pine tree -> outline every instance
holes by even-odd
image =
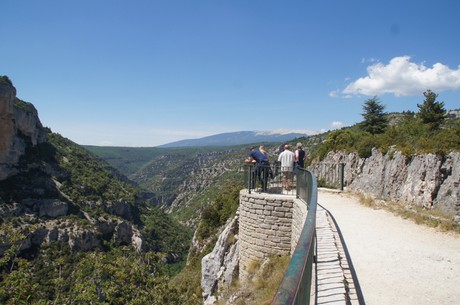
[[[384,111],[385,106],[382,104],[380,102],[376,96],[367,100],[366,100],[363,106],[364,113],[362,113],[364,120],[361,124],[361,129],[372,134],[380,134],[384,132],[388,124],[388,120],[385,112]]]
[[[425,101],[421,104],[417,104],[419,111],[416,116],[425,124],[428,124],[432,130],[438,130],[443,123],[446,117],[446,111],[444,108],[444,102],[436,102],[438,95],[430,90],[428,90],[422,94],[425,96]]]

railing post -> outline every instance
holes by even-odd
[[[341,176],[340,180],[341,190],[342,192],[344,189],[344,171],[345,163],[341,163],[340,166],[341,164],[341,168],[340,172]]]

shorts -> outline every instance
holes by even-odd
[[[290,171],[282,171],[282,174],[284,178],[289,179],[291,178],[292,172]]]

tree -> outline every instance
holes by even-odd
[[[372,134],[379,134],[384,133],[386,128],[388,124],[388,120],[385,112],[384,111],[385,106],[380,102],[376,96],[367,100],[366,100],[363,106],[364,113],[362,113],[364,120],[361,124],[361,129]]]
[[[428,90],[422,94],[425,96],[425,101],[421,104],[417,104],[418,109],[419,107],[419,111],[416,116],[425,124],[429,125],[431,130],[435,130],[439,129],[442,124],[443,124],[446,117],[446,111],[444,108],[444,102],[436,102],[438,95],[430,90]]]

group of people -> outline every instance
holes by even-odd
[[[278,156],[277,160],[281,163],[281,171],[283,178],[283,189],[290,190],[290,185],[293,174],[297,168],[304,168],[306,155],[300,142],[297,144],[297,148],[294,153],[290,149],[290,145],[285,143],[282,147],[282,150]],[[260,146],[258,151],[254,147],[250,147],[249,157],[246,162],[255,164],[254,178],[257,176],[261,182],[263,190],[266,191],[268,177],[272,175],[268,155],[264,146]]]

